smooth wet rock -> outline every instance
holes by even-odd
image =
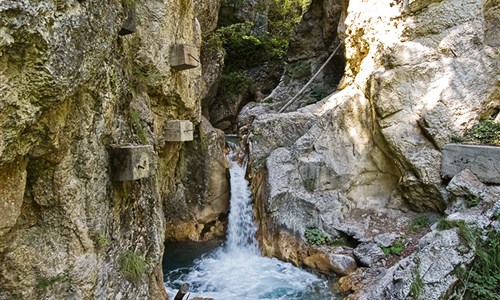
[[[304,265],[312,269],[321,273],[328,274],[334,273],[340,275],[346,275],[356,270],[357,266],[356,260],[351,256],[344,254],[340,254],[332,253],[328,250],[315,250],[313,254],[306,257],[303,260]]]

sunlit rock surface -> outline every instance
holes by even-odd
[[[364,243],[371,243],[376,235],[372,226],[380,214],[396,209],[389,219],[393,221],[378,232],[404,232],[414,214],[405,212],[443,212],[455,202],[440,174],[441,153],[445,144],[484,117],[498,118],[500,103],[500,50],[493,40],[493,27],[498,33],[497,18],[493,16],[499,5],[494,1],[465,0],[421,1],[342,1],[342,11],[337,29],[338,37],[342,42],[346,63],[344,76],[339,85],[339,90],[319,102],[292,112],[276,114],[281,105],[268,104],[247,106],[241,120],[252,123],[248,135],[252,169],[252,186],[257,199],[257,215],[261,216],[261,238],[270,252],[281,247],[271,232],[289,232],[301,237],[307,227],[316,227],[333,235],[342,232]],[[443,273],[449,280],[431,290],[424,291],[431,300],[445,295],[456,279],[453,274]],[[454,233],[445,233],[445,240],[436,239],[436,243],[445,243],[450,250],[461,246]],[[447,270],[452,267],[469,263],[473,254],[459,253],[457,260],[443,267]],[[311,126],[303,133],[294,129],[294,120]],[[296,250],[289,250],[289,260],[294,262]],[[406,293],[411,281],[399,292]],[[433,281],[427,277],[424,281],[430,285]],[[359,210],[367,210],[359,215]]]
[[[346,87],[322,101],[292,113],[277,115],[263,113],[255,117],[249,139],[250,151],[257,169],[263,165],[262,161],[266,158],[270,198],[268,208],[276,223],[301,232],[308,224],[331,229],[347,214],[350,207],[378,209],[388,207],[421,211],[443,211],[446,207],[448,195],[440,175],[441,150],[444,145],[480,118],[497,112],[500,104],[498,99],[499,49],[484,43],[484,22],[488,11],[482,1],[462,0],[458,1],[411,1],[408,7],[399,2],[375,1],[352,1],[344,3],[345,23],[338,28],[344,38],[347,63],[343,83]],[[289,132],[295,132],[292,126],[273,125],[269,120],[288,119],[300,119],[303,124],[309,118],[316,123],[294,141]],[[283,208],[305,202],[310,204],[298,210],[280,209],[272,205],[276,202]],[[341,210],[335,205],[336,199],[345,199]],[[323,205],[324,193],[334,193],[328,197],[327,206]],[[293,219],[308,219],[306,223],[289,222]],[[279,142],[282,136],[289,137],[286,143]]]

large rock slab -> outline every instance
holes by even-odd
[[[465,169],[471,170],[481,181],[489,183],[496,183],[500,184],[500,147],[493,146],[473,145],[447,144],[443,149],[443,155],[441,165],[441,172],[444,178],[451,178]]]

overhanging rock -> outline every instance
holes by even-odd
[[[483,182],[500,184],[500,147],[495,146],[475,145],[453,144],[448,144],[444,146],[442,153],[441,173],[444,178],[451,178],[460,172],[465,169],[469,169]]]

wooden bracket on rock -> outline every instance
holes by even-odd
[[[170,120],[165,124],[164,129],[164,141],[174,142],[193,141],[193,131],[194,131],[192,122],[188,120]]]
[[[183,44],[179,44],[177,45],[173,45],[170,50],[170,60],[171,66],[174,70],[179,71],[194,68],[198,66],[200,62],[198,50],[196,47],[191,46]]]
[[[131,146],[127,145],[128,146],[121,146],[113,147],[110,154],[111,158],[111,164],[113,180],[116,181],[130,181],[150,177],[154,172],[154,152],[152,146],[148,145]]]

